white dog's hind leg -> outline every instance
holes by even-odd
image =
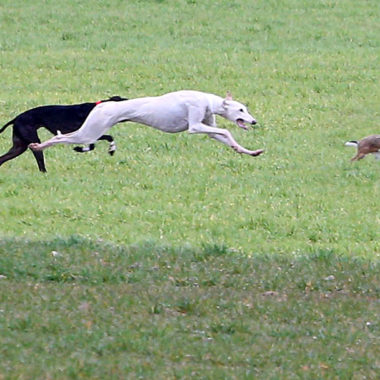
[[[73,133],[63,134],[60,133],[48,140],[42,143],[33,143],[29,144],[29,148],[35,151],[41,151],[51,146],[62,143],[64,144],[77,143],[81,143],[76,136],[76,132],[71,132]]]
[[[112,117],[103,109],[110,103],[103,103],[103,107],[100,105],[96,107],[90,113],[85,121],[79,129],[71,133],[65,134],[59,134],[48,140],[42,143],[33,143],[28,145],[31,149],[36,151],[43,150],[51,146],[58,144],[85,144],[85,145],[94,143],[104,134],[106,130],[113,126],[115,123]]]

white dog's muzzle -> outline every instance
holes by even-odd
[[[243,120],[244,119],[238,118],[236,121],[236,123],[239,127],[244,129],[247,130],[248,128],[249,127],[245,124],[248,123],[248,122]],[[258,122],[254,119],[251,119],[253,120],[249,122],[252,125],[258,124],[256,123]]]

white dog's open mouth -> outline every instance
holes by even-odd
[[[248,128],[245,123],[243,119],[238,119],[237,118],[236,123],[239,127],[244,129],[247,130]]]

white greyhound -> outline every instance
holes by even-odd
[[[264,151],[261,149],[253,151],[243,147],[236,142],[229,131],[216,126],[215,114],[234,122],[243,129],[248,129],[245,123],[256,124],[256,120],[249,114],[246,107],[242,104],[233,100],[229,93],[225,99],[216,95],[196,91],[185,90],[165,94],[161,96],[137,98],[118,102],[105,102],[98,105],[92,110],[81,127],[74,132],[66,134],[59,134],[42,143],[33,143],[28,146],[33,150],[38,151],[59,143],[68,144],[92,144],[110,128],[119,122],[130,121],[140,123],[160,130],[164,132],[173,133],[181,132],[186,130],[190,133],[202,133],[233,148],[236,152],[256,156],[260,155]]]

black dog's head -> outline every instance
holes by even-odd
[[[124,98],[119,96],[113,96],[105,100],[100,101],[102,102],[115,101],[121,101],[128,100],[128,98]]]

